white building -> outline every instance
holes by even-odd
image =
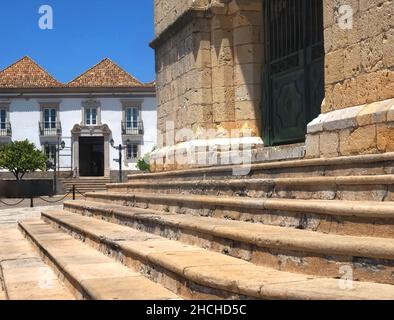
[[[74,177],[93,176],[111,177],[117,175],[119,152],[111,146],[111,139],[116,147],[120,144],[128,147],[123,152],[122,162],[124,170],[135,170],[136,161],[151,151],[156,144],[156,125],[157,119],[155,89],[153,83],[143,84],[107,58],[67,84],[60,83],[28,57],[24,58],[0,72],[0,143],[27,139],[43,149],[53,162],[56,148],[64,141],[66,147],[57,154],[58,170],[72,172]]]

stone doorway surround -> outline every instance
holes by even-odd
[[[107,124],[100,125],[94,126],[86,126],[78,124],[75,124],[71,132],[72,136],[72,143],[73,157],[72,161],[73,165],[73,177],[79,177],[79,137],[104,137],[104,177],[109,179],[110,175],[110,143],[109,143],[112,132],[111,131]]]

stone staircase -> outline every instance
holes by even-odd
[[[110,178],[98,177],[81,177],[79,178],[66,178],[60,179],[64,187],[64,190],[67,191],[72,190],[73,185],[75,185],[77,190],[82,193],[98,191],[105,191],[106,189],[106,185],[112,182]]]
[[[46,210],[41,218],[19,222],[20,229],[41,254],[45,262],[52,266],[76,298],[95,299],[310,299],[394,299],[394,153],[327,159],[299,160],[253,164],[247,176],[233,176],[234,166],[226,166],[157,173],[130,175],[128,183],[108,185],[105,192],[86,193],[86,200],[65,202],[63,210]]]

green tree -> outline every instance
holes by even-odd
[[[142,159],[138,160],[136,167],[141,171],[148,172],[150,171],[150,163],[149,165],[150,159],[150,153],[146,154],[145,155]]]
[[[34,143],[31,143],[27,140],[23,141],[19,141],[13,142],[0,146],[0,168],[8,169],[16,178],[16,180],[22,180],[26,173],[33,172],[39,169],[44,171],[46,168],[46,163],[47,159],[44,153],[35,147]]]

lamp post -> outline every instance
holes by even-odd
[[[119,164],[119,182],[121,183],[123,179],[122,178],[122,151],[127,149],[127,145],[129,144],[129,140],[126,141],[126,145],[124,146],[121,144],[120,144],[117,146],[115,146],[115,143],[113,139],[111,139],[110,143],[113,148],[117,150],[118,150],[119,154],[119,160],[118,158]]]
[[[54,163],[54,173],[53,180],[54,188],[53,186],[54,192],[55,196],[57,192],[57,160],[58,152],[59,152],[65,148],[65,143],[66,142],[62,141],[59,146],[55,146]],[[45,144],[46,148],[50,147],[49,146],[49,144],[47,141]]]

